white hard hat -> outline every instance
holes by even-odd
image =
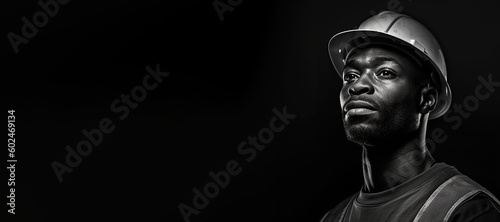
[[[355,48],[365,46],[376,43],[380,39],[384,40],[390,44],[405,51],[409,51],[418,57],[421,61],[428,62],[433,70],[433,81],[439,91],[438,94],[439,99],[434,110],[429,114],[429,119],[434,119],[439,117],[446,113],[451,104],[451,91],[447,81],[447,73],[445,61],[441,48],[436,39],[427,28],[417,21],[406,15],[388,11],[384,11],[368,19],[361,24],[358,29],[350,30],[341,32],[333,36],[330,40],[328,46],[331,60],[336,70],[341,77],[345,64],[345,60],[350,51]]]

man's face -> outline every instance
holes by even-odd
[[[420,124],[420,115],[418,111],[420,96],[419,89],[424,79],[421,69],[415,61],[405,54],[387,47],[371,46],[358,50],[348,57],[343,72],[343,86],[340,93],[340,101],[345,131],[348,139],[358,144],[374,146],[397,140],[417,131]]]

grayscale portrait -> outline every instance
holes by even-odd
[[[328,45],[330,59],[343,82],[340,92],[340,105],[345,133],[348,140],[361,146],[362,174],[364,181],[361,189],[327,212],[321,221],[325,222],[350,221],[500,221],[500,202],[492,193],[456,168],[433,157],[426,144],[428,122],[440,117],[451,119],[446,113],[452,103],[453,86],[448,83],[448,74],[444,55],[440,43],[446,44],[446,39],[437,39],[424,25],[410,16],[390,11],[383,11],[362,22],[357,29],[340,32],[332,37]],[[491,79],[491,74],[489,79],[482,78],[485,83],[479,93],[483,95],[488,93],[487,84]],[[439,138],[443,135],[431,135]]]

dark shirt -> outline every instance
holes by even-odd
[[[496,205],[487,197],[482,195],[474,198],[468,201],[458,208],[454,212],[450,218],[449,222],[500,222],[500,210],[497,205]]]
[[[429,170],[391,189],[376,193],[371,193],[365,192],[363,188],[357,193],[346,199],[326,214],[322,222],[338,222],[345,209],[344,221],[413,221],[419,211],[432,193],[442,184],[450,178],[457,175],[462,175],[453,167],[440,162],[432,166]],[[482,221],[494,222],[496,221],[500,222],[500,206],[493,201],[485,194],[480,194],[466,201],[452,212],[449,220],[454,222],[471,221],[477,222]]]

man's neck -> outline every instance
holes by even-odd
[[[363,166],[363,173],[365,184],[365,192],[378,192],[390,189],[422,173],[430,168],[435,161],[425,146],[425,137],[419,136],[417,138],[413,138],[401,143],[384,146],[379,146],[375,147],[369,146],[363,146],[363,152],[362,156]]]

